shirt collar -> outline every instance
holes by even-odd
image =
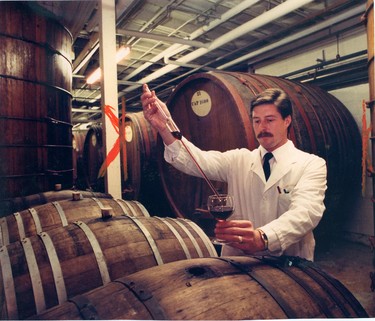
[[[282,158],[284,154],[287,154],[291,144],[293,144],[293,142],[289,140],[287,142],[278,148],[273,151],[272,152],[274,159],[277,163],[277,160]],[[264,155],[269,152],[264,148],[265,147],[259,146],[261,159],[263,159]]]

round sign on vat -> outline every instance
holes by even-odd
[[[209,95],[206,91],[200,90],[201,91],[196,91],[192,97],[191,102],[191,106],[195,114],[201,117],[208,115],[211,109],[212,104],[211,99]]]

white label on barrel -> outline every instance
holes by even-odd
[[[208,93],[202,90],[195,92],[191,100],[191,106],[193,110],[194,113],[199,116],[202,117],[206,116],[210,112],[212,104],[211,99]]]
[[[130,127],[129,125],[125,127],[125,138],[126,142],[129,142],[129,144],[132,140],[132,136],[133,136],[131,125]]]

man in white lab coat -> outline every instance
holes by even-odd
[[[298,150],[288,138],[288,135],[292,121],[292,105],[287,95],[279,89],[273,88],[266,90],[255,97],[251,103],[250,110],[254,133],[260,145],[257,149],[251,151],[244,148],[224,152],[214,151],[202,151],[182,137],[183,142],[187,145],[205,174],[211,180],[228,182],[228,193],[234,196],[235,204],[235,211],[230,220],[217,222],[215,230],[216,237],[229,243],[223,246],[222,255],[258,255],[262,254],[299,256],[310,260],[314,258],[315,239],[312,232],[322,217],[325,207],[323,203],[326,189],[326,165],[323,159],[315,155]],[[171,132],[170,114],[165,104],[144,84],[144,91],[141,97],[145,117],[161,136],[165,145],[165,160],[185,173],[201,177],[200,173],[181,143]]]

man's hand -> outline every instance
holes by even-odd
[[[227,221],[218,221],[215,228],[215,234],[218,239],[228,242],[231,247],[237,248],[243,250],[247,254],[253,254],[257,252],[264,251],[266,246],[261,235],[259,231],[254,229],[253,225],[251,221],[243,220],[231,220]]]

